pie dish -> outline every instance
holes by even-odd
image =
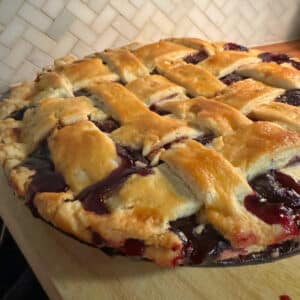
[[[165,266],[188,265],[231,265],[263,262],[295,253],[299,250],[300,222],[300,101],[300,61],[283,54],[264,53],[232,43],[203,41],[195,38],[171,38],[146,45],[131,44],[117,49],[110,49],[79,59],[69,56],[56,60],[53,65],[42,70],[33,82],[26,82],[10,88],[0,103],[0,160],[9,182],[17,195],[22,198],[33,214],[66,233],[90,245],[101,248],[105,253],[139,257]]]

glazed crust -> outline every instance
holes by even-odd
[[[143,46],[133,51],[134,55],[142,61],[147,67],[150,71],[154,69],[156,65],[156,60],[162,58],[170,60],[178,59],[183,58],[189,55],[197,52],[195,49],[186,47],[179,44],[174,43],[167,41],[161,40],[161,41]]]
[[[283,103],[277,102],[271,102],[273,103],[265,104],[261,105],[255,108],[250,112],[249,117],[257,120],[268,121],[276,123],[286,128],[291,130],[300,131],[300,108]]]
[[[218,52],[198,64],[218,78],[225,76],[234,71],[244,64],[248,64],[260,62],[259,58],[246,52],[232,51],[224,51],[222,52]]]
[[[129,45],[93,54],[80,60],[70,56],[55,60],[53,66],[43,70],[33,82],[21,84],[11,89],[0,104],[0,162],[7,174],[8,179],[18,196],[25,198],[30,207],[36,209],[39,216],[60,229],[94,246],[116,248],[116,252],[126,253],[126,243],[133,240],[142,246],[138,255],[162,265],[186,264],[192,251],[189,239],[202,234],[202,229],[211,226],[229,248],[221,250],[217,257],[207,254],[212,261],[240,253],[245,254],[263,250],[275,243],[298,238],[278,223],[268,224],[249,210],[246,204],[247,197],[259,195],[247,182],[258,175],[277,169],[298,182],[299,165],[290,165],[300,155],[299,107],[273,101],[288,88],[299,88],[299,70],[272,63],[260,63],[256,51],[237,45],[220,42],[216,43],[193,38],[171,38],[147,45]],[[218,79],[234,71],[255,79],[243,79],[228,86]],[[190,235],[175,226],[187,218],[195,223]],[[62,179],[62,187],[47,187],[47,175]],[[194,64],[186,57],[191,55],[196,59],[207,55],[207,59]],[[103,205],[98,211],[93,205]]]
[[[300,71],[293,68],[280,65],[272,62],[271,63],[261,62],[263,63],[253,64],[242,66],[236,71],[241,75],[253,78],[253,79],[261,81],[267,84],[285,89],[300,88]]]
[[[182,99],[186,98],[185,93],[185,89],[180,86],[175,84],[164,77],[160,75],[148,75],[135,80],[127,84],[126,88],[130,90],[133,93],[146,104],[150,106],[155,103],[164,99],[170,99],[170,97],[178,99]]]
[[[113,70],[121,77],[122,82],[126,83],[141,77],[145,76],[149,73],[147,68],[140,62],[138,58],[134,55],[127,49],[122,49],[112,50],[108,49],[101,53],[100,55],[104,62],[106,62],[112,70]]]
[[[229,105],[239,110],[244,114],[247,114],[259,105],[272,102],[280,95],[285,92],[283,89],[275,88],[264,84],[258,81],[251,79],[247,79],[245,80],[239,81],[232,84],[222,91],[214,100],[219,101]]]
[[[212,97],[225,88],[226,86],[209,72],[202,67],[189,64],[182,62],[176,62],[163,60],[159,60],[157,64],[157,69],[165,76],[170,80],[176,82],[176,83],[185,87],[188,93],[193,96],[199,96]]]
[[[157,104],[158,107],[163,110],[171,113],[180,119],[186,120],[189,126],[197,127],[205,132],[213,132],[216,136],[229,134],[247,125],[251,124],[251,120],[246,117],[237,110],[227,105],[220,102],[202,97],[197,97],[197,98],[179,101],[169,100]]]
[[[290,131],[270,122],[261,122],[255,122],[248,126],[237,131],[230,135],[220,137],[214,140],[213,143],[214,149],[219,152],[236,167],[239,168],[244,175],[248,180],[271,169],[278,169],[284,166],[300,152],[300,132]]]

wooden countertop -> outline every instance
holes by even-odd
[[[260,49],[264,51],[275,52],[280,52],[289,54],[291,56],[299,57],[300,59],[300,40],[297,40],[288,42],[280,43],[256,47],[254,48]]]
[[[288,294],[293,300],[300,299],[300,255],[269,264],[239,267],[217,268],[178,267],[174,269],[162,268],[150,263],[119,257],[109,258],[99,250],[87,246],[61,233],[38,219],[33,218],[29,210],[24,206],[23,202],[15,197],[6,183],[3,173],[1,171],[0,178],[1,197],[0,202],[0,214],[34,271],[50,298],[67,300],[86,299],[91,300],[95,299],[150,300],[168,299],[209,300],[251,300],[279,300],[279,295]],[[267,51],[286,52],[300,57],[300,42],[295,42],[259,47]]]

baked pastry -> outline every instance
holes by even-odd
[[[0,161],[6,173],[9,183],[35,215],[63,231],[90,245],[103,249],[106,253],[140,257],[162,265],[229,265],[262,262],[295,253],[299,250],[300,220],[300,69],[298,60],[283,54],[264,53],[232,43],[215,43],[193,38],[171,38],[147,45],[130,45],[93,54],[80,60],[69,56],[55,61],[54,65],[44,69],[33,82],[23,83],[10,89],[0,103]]]

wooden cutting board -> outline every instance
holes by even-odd
[[[112,299],[133,300],[138,299],[157,300],[162,299],[207,300],[251,300],[255,299],[278,300],[280,295],[288,294],[293,300],[300,300],[300,255],[269,264],[240,267],[214,268],[180,267],[173,269],[159,267],[153,264],[121,257],[109,258],[99,250],[80,243],[56,230],[40,220],[33,217],[22,201],[16,198],[7,184],[2,172],[0,178],[1,195],[0,200],[0,213],[12,234],[47,293],[51,299],[85,299],[89,300],[98,299]],[[264,51],[284,51],[292,55],[300,56],[300,42],[294,42],[264,47]]]
[[[278,300],[280,295],[287,294],[293,299],[300,299],[300,255],[269,264],[239,267],[211,268],[188,267],[166,268],[160,267],[148,262],[144,262],[123,257],[108,257],[99,250],[83,244],[63,234],[42,221],[33,217],[23,201],[15,197],[6,182],[2,172],[0,178],[1,197],[0,202],[0,214],[50,298],[51,299],[85,299],[90,300],[97,299],[119,299],[126,300],[145,299],[149,300],[170,299],[174,300],[181,299],[217,299],[228,300],[237,299],[241,300],[256,299]]]

